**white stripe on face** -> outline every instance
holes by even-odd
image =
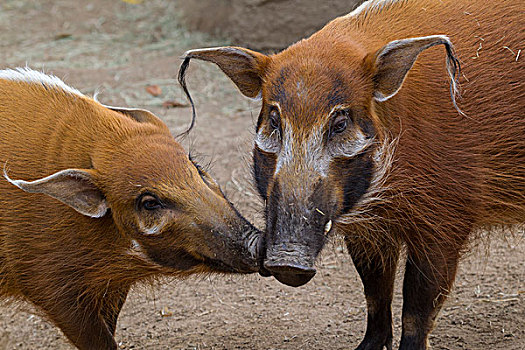
[[[160,223],[155,224],[149,227],[142,222],[139,223],[139,227],[143,235],[157,235],[159,234],[166,223],[166,221],[167,221],[165,217],[163,217]]]
[[[270,135],[266,135],[265,130],[265,126],[262,126],[256,135],[254,140],[257,147],[263,151],[268,153],[272,153],[276,154],[280,152],[282,136],[279,130],[276,129],[271,132]],[[275,107],[279,111],[279,115],[282,115],[281,110],[280,104],[276,102],[272,102],[268,105]],[[282,119],[280,122],[283,123]],[[281,128],[284,129],[284,126]]]
[[[292,127],[285,118],[280,120],[281,126],[282,136],[278,130],[274,130],[270,135],[266,135],[264,131],[264,127],[258,132],[255,138],[256,145],[264,152],[273,153],[277,155],[277,162],[274,175],[277,175],[284,166],[293,166],[296,173],[301,173],[313,170],[322,177],[328,177],[330,161],[335,157],[340,157],[351,158],[361,153],[376,142],[374,138],[370,138],[355,124],[352,132],[346,137],[346,141],[325,145],[323,141],[325,137],[325,126],[313,127],[305,137],[294,135]],[[338,105],[333,108],[329,114],[330,116],[335,110],[344,108],[344,106]]]
[[[369,138],[357,127],[351,140],[335,145],[330,148],[329,152],[332,157],[340,157],[351,158],[361,153],[372,145],[376,142],[373,138]]]
[[[265,152],[270,153],[278,153],[280,149],[280,138],[279,131],[275,130],[269,135],[265,135],[262,129],[255,135],[255,143],[259,149]]]
[[[293,166],[295,172],[302,173],[311,171],[312,169],[322,177],[326,177],[328,174],[329,163],[330,159],[324,150],[323,139],[324,132],[323,127],[313,128],[307,137],[304,141],[293,134],[291,126],[281,122],[284,133],[282,140],[282,144],[280,152],[278,155],[275,174],[278,174],[281,169],[286,166]]]

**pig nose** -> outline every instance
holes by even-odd
[[[305,266],[297,263],[277,262],[268,261],[264,264],[264,268],[270,272],[278,281],[284,284],[294,287],[298,287],[303,285],[310,281],[314,277],[316,273],[316,269],[312,267]]]

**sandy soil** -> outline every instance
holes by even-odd
[[[138,286],[130,295],[120,317],[116,336],[123,349],[347,349],[356,347],[363,335],[366,316],[361,284],[349,258],[337,241],[326,248],[319,263],[319,274],[307,285],[297,290],[258,276],[227,276],[197,277],[182,281],[170,280],[156,288]],[[189,123],[189,108],[164,109],[161,102],[168,100],[184,102],[184,98],[174,79],[180,62],[178,58],[186,49],[226,43],[183,30],[179,24],[177,3],[173,1],[147,0],[142,5],[130,5],[115,0],[65,1],[3,0],[0,4],[0,61],[3,67],[29,66],[53,73],[87,94],[99,91],[99,100],[104,103],[149,108],[163,119],[176,135]],[[446,304],[430,341],[435,349],[525,349],[525,232],[511,237],[492,237],[490,245],[481,245],[466,257],[459,271],[455,289]],[[259,106],[241,97],[215,66],[193,62],[188,81],[197,103],[199,115],[197,126],[191,137],[182,141],[185,147],[201,154],[202,162],[212,162],[211,171],[233,201],[245,215],[259,224],[262,206],[250,182],[249,155],[252,134]],[[0,305],[0,349],[71,349],[59,330],[33,313],[29,305]],[[399,338],[401,295],[398,281],[394,307],[395,339]],[[144,90],[149,83],[159,85],[164,91],[160,97],[152,97]]]

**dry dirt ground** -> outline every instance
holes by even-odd
[[[349,258],[336,241],[324,250],[319,266],[319,273],[309,285],[296,289],[256,276],[227,276],[197,277],[182,281],[169,280],[158,288],[138,287],[130,294],[120,317],[116,336],[123,349],[353,349],[363,336],[366,316],[361,284]],[[189,108],[164,109],[161,103],[166,100],[185,101],[174,79],[181,55],[186,49],[226,43],[188,32],[180,28],[176,1],[145,0],[141,5],[131,5],[115,0],[65,1],[1,0],[0,5],[0,61],[3,67],[29,66],[53,73],[87,94],[99,91],[99,100],[104,103],[149,108],[162,118],[176,135],[189,123]],[[525,349],[525,232],[511,237],[492,237],[490,246],[482,245],[467,256],[460,268],[455,289],[445,306],[430,340],[434,349]],[[250,144],[259,105],[242,98],[228,80],[212,65],[194,62],[187,78],[198,107],[198,123],[190,138],[182,141],[185,147],[201,153],[204,162],[211,161],[213,174],[239,209],[260,225],[261,205],[250,182],[249,158]],[[60,332],[46,321],[33,314],[30,306],[22,305],[16,308],[12,305],[0,305],[0,349],[71,349]],[[401,299],[399,277],[394,306],[395,338],[399,339]],[[144,91],[148,84],[158,84],[163,90],[161,97],[152,97]]]

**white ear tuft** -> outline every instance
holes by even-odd
[[[374,74],[373,80],[375,85],[374,98],[379,102],[385,101],[396,95],[401,88],[404,81],[409,71],[412,67],[421,52],[433,46],[441,44],[445,46],[447,55],[446,60],[447,71],[450,77],[450,91],[454,107],[462,114],[457,105],[455,98],[457,94],[457,83],[460,67],[459,62],[455,55],[452,43],[448,37],[444,35],[431,35],[433,36],[420,37],[391,41],[375,53],[373,64]]]

